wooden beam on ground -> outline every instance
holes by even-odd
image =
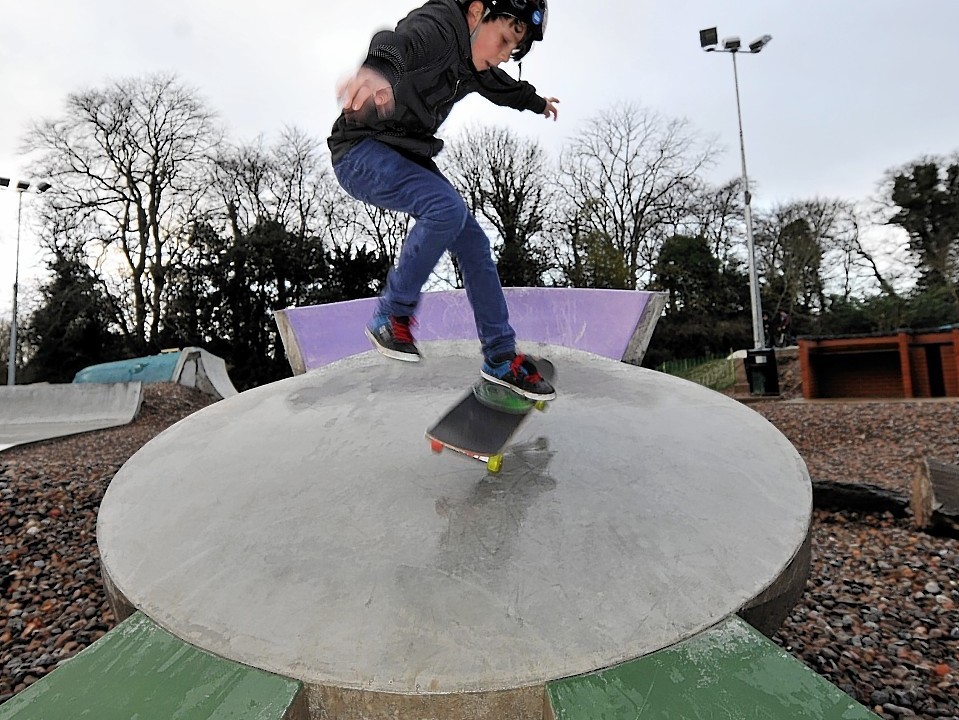
[[[959,532],[959,465],[945,463],[925,457],[918,465],[911,486],[911,506],[915,526],[919,529],[931,529],[940,527]]]

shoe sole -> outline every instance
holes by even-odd
[[[374,348],[381,354],[389,358],[407,362],[420,362],[421,356],[417,354],[404,353],[387,348],[381,345],[373,334],[368,328],[364,328],[365,333],[371,342]]]
[[[496,377],[488,374],[481,370],[481,376],[485,379],[495,384],[507,387],[515,393],[530,400],[537,401],[549,401],[555,399],[556,395],[555,391],[548,394],[539,394],[524,390],[514,385]]]

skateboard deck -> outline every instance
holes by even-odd
[[[546,403],[527,400],[509,389],[483,379],[473,385],[450,410],[425,432],[435,453],[447,448],[486,463],[491,472],[498,472],[502,465],[502,454],[511,439],[529,415],[535,409],[544,410]],[[555,368],[549,360],[533,358],[542,376],[552,383],[555,376]]]

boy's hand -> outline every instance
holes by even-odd
[[[560,102],[558,98],[553,97],[545,98],[546,102],[546,106],[542,114],[548,119],[552,116],[553,120],[556,121],[558,117],[558,111],[557,104]]]
[[[367,67],[361,67],[356,74],[340,83],[337,89],[337,97],[346,115],[360,113],[372,99],[378,117],[382,119],[392,116],[395,106],[395,102],[393,90],[388,80],[379,73]]]

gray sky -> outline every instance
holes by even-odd
[[[524,61],[524,77],[545,94],[561,98],[559,122],[491,106],[478,97],[460,103],[443,130],[448,135],[473,122],[504,124],[555,151],[587,120],[620,100],[640,104],[672,117],[687,118],[704,136],[717,138],[725,150],[710,178],[718,182],[740,175],[732,64],[729,54],[705,54],[699,47],[698,30],[717,25],[720,37],[739,35],[745,44],[768,32],[774,40],[761,54],[738,56],[747,161],[757,207],[819,196],[861,201],[870,195],[886,170],[928,154],[949,154],[959,149],[959,97],[954,76],[959,63],[958,0],[812,0],[787,2],[772,0],[552,0],[546,38]],[[324,139],[337,111],[333,91],[336,81],[362,61],[371,33],[394,22],[421,3],[416,0],[352,0],[343,4],[321,0],[174,0],[142,6],[118,0],[5,1],[0,26],[0,176],[25,179],[26,159],[17,154],[20,141],[31,120],[60,115],[67,93],[150,72],[173,71],[205,97],[236,141],[273,136],[285,125],[293,125]],[[0,313],[6,318],[11,306],[16,232],[16,193],[0,190]],[[34,284],[40,260],[35,236],[25,221],[21,237],[21,289]],[[25,220],[31,198],[24,197]]]

